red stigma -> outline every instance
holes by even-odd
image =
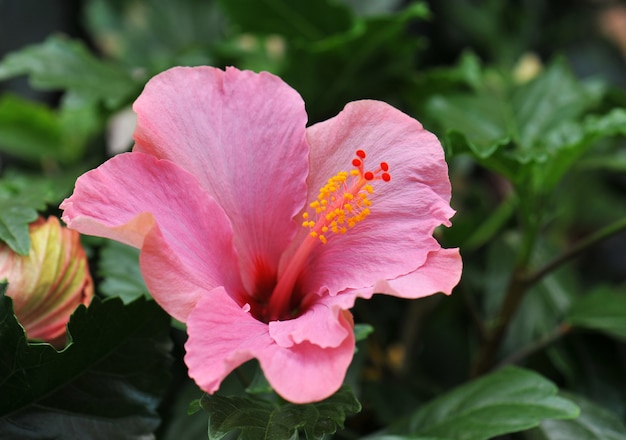
[[[365,163],[365,159],[367,155],[364,150],[359,149],[355,151],[356,157],[352,159],[352,165],[357,169],[358,175],[360,175],[362,179],[366,181],[383,180],[384,182],[388,182],[391,180],[391,176],[389,172],[389,164],[386,162],[381,162],[378,168],[374,170],[367,171],[364,169]]]

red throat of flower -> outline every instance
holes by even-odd
[[[299,275],[305,265],[312,250],[318,245],[325,245],[335,234],[344,234],[357,224],[364,220],[370,213],[370,207],[372,203],[369,198],[374,192],[373,181],[389,182],[391,178],[388,164],[382,161],[374,171],[365,169],[366,153],[362,150],[357,150],[352,161],[353,169],[349,172],[341,171],[329,179],[325,185],[320,189],[317,198],[309,204],[310,210],[304,212],[302,216],[302,226],[310,230],[308,235],[299,246],[286,268],[279,278],[270,298],[269,307],[269,320],[289,319],[297,315],[299,310],[294,311],[292,294]],[[306,305],[302,304],[300,308]]]

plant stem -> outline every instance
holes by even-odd
[[[514,270],[509,282],[503,303],[496,323],[492,330],[488,333],[487,338],[478,353],[471,375],[472,377],[476,377],[489,371],[494,363],[494,360],[508,329],[510,323],[527,289],[523,269],[519,267]]]
[[[530,286],[536,283],[562,265],[596,244],[626,229],[626,218],[623,218],[603,228],[580,241],[568,250],[548,263],[546,265],[527,276],[525,282]]]
[[[517,309],[527,290],[533,285],[560,266],[589,248],[619,232],[626,229],[626,217],[611,224],[582,240],[567,251],[538,270],[529,274],[527,269],[533,242],[536,236],[532,227],[527,234],[518,262],[511,276],[496,324],[488,335],[477,356],[471,375],[475,377],[485,373],[492,368],[495,358]]]
[[[553,331],[545,335],[540,339],[506,357],[503,361],[499,363],[499,366],[503,366],[516,363],[534,353],[548,346],[568,333],[572,329],[569,325],[564,323],[555,328]]]
[[[488,332],[484,322],[483,321],[480,313],[479,308],[473,298],[473,297],[464,284],[458,287],[462,289],[460,293],[464,301],[466,307],[469,313],[473,323],[476,328],[480,342],[484,343],[487,339]]]
[[[527,213],[520,218],[523,225],[523,233],[520,247],[518,251],[513,271],[509,280],[502,304],[494,326],[486,335],[485,341],[481,346],[471,372],[471,377],[476,377],[487,372],[493,367],[496,356],[506,334],[510,324],[528,288],[526,277],[529,263],[537,238],[540,224],[538,210],[528,206],[522,202],[520,210]]]

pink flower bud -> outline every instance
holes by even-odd
[[[87,305],[93,296],[93,284],[88,268],[87,259],[79,239],[79,234],[62,226],[56,217],[49,217],[47,221],[41,217],[30,225],[31,250],[27,256],[18,255],[5,245],[0,245],[0,278],[8,281],[9,285],[6,294],[12,298],[14,303],[14,312],[20,322],[25,329],[29,339],[46,341],[58,347],[63,347],[65,340],[66,325],[72,313],[80,303]]]

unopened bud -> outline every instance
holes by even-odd
[[[18,255],[5,245],[0,245],[0,279],[6,279],[9,284],[6,294],[13,299],[15,314],[31,340],[41,340],[49,342],[58,347],[64,345],[65,339],[66,325],[72,313],[80,303],[87,305],[93,296],[93,284],[88,268],[87,259],[77,232],[63,227],[55,216],[47,219],[40,218],[30,225],[31,248],[27,256]]]

